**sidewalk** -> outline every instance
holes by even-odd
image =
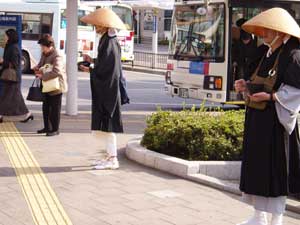
[[[54,191],[66,213],[74,225],[104,225],[108,224],[135,225],[169,225],[173,224],[184,225],[231,225],[242,221],[253,213],[251,208],[240,202],[239,197],[192,182],[139,165],[125,158],[124,151],[125,145],[129,140],[138,136],[138,134],[118,134],[118,143],[121,169],[114,171],[95,171],[91,169],[90,165],[93,160],[98,159],[103,155],[103,146],[96,141],[89,132],[89,120],[85,117],[81,118],[80,123],[63,117],[63,127],[61,136],[51,138],[35,134],[36,129],[40,127],[41,123],[40,114],[36,120],[28,124],[15,124],[23,139],[49,181],[51,187]],[[0,140],[0,225],[34,225],[32,217],[11,164],[4,146]],[[300,215],[287,212],[284,225],[294,225],[299,224]],[[63,128],[68,123],[68,129]],[[56,223],[48,225],[62,225]]]

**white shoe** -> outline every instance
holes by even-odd
[[[267,215],[266,212],[264,212],[256,210],[254,215],[248,220],[244,222],[237,224],[238,225],[267,225],[268,223],[267,219]]]
[[[102,159],[100,160],[96,160],[90,165],[92,166],[96,166],[102,164],[108,160],[106,159]]]
[[[272,216],[271,225],[282,225],[283,223],[283,215],[281,214],[272,214]]]
[[[95,161],[91,163],[91,166],[95,166],[103,163],[110,160],[112,158],[108,155],[106,155],[105,158],[103,158],[99,160],[95,160]]]
[[[118,169],[119,167],[119,163],[117,159],[112,159],[114,160],[105,161],[101,163],[96,165],[95,167],[94,165],[94,169],[98,170],[102,170],[111,169],[111,170]]]

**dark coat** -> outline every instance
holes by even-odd
[[[19,47],[17,43],[13,44],[8,44],[5,46],[3,58],[3,63],[1,72],[1,74],[3,70],[10,67],[16,70],[19,80],[20,82],[21,78],[21,52]]]
[[[102,37],[99,43],[98,51],[98,55],[95,64],[95,68],[91,72],[91,78],[92,104],[92,130],[99,130],[107,132],[123,132],[123,127],[121,117],[120,104],[121,106],[120,95],[120,90],[121,62],[121,50],[118,41],[116,37],[110,37],[106,32]]]
[[[29,112],[25,104],[21,91],[20,86],[20,82],[1,82],[0,95],[0,115],[5,116],[23,116]],[[21,52],[19,48],[18,44],[7,44],[4,50],[3,63],[3,67],[1,72],[6,68],[10,67],[15,69],[19,78],[19,81],[21,81],[21,66],[20,62],[21,58]]]
[[[249,66],[252,60],[254,60],[257,49],[257,44],[255,40],[253,39],[252,38],[248,44],[244,44],[242,40],[240,39],[233,44],[232,51],[232,60],[237,63],[237,75],[236,79],[240,79],[245,78],[243,79],[248,79],[247,74],[249,74]]]
[[[125,77],[123,75],[122,69],[120,75],[120,89],[121,101],[121,105],[128,104],[130,103],[130,101],[127,91],[127,83]]]
[[[299,130],[297,126],[289,137],[289,157],[286,156],[284,136],[285,130],[279,121],[274,102],[269,102],[265,110],[259,110],[248,107],[246,111],[245,125],[242,166],[241,173],[240,190],[248,194],[270,197],[286,196],[290,193],[300,193],[300,151]],[[284,83],[300,89],[299,75],[300,73],[300,54],[299,43],[297,39],[291,38],[283,47],[279,60],[279,64],[277,69],[278,75],[274,90],[275,91]],[[266,77],[269,71],[272,67],[278,54],[281,49],[277,49],[269,58],[265,58],[258,72],[258,76]]]

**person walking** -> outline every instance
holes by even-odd
[[[0,95],[0,123],[4,121],[10,121],[17,122],[15,121],[23,122],[27,122],[34,119],[33,115],[29,111],[25,104],[24,99],[22,95],[20,86],[21,76],[21,51],[18,44],[18,33],[13,29],[9,29],[5,32],[6,46],[5,44],[3,59],[1,59],[2,63],[2,68],[0,72],[0,79],[4,72],[9,69],[12,70],[16,76],[16,81],[2,80],[2,89]]]
[[[107,158],[103,161],[96,162],[94,169],[119,169],[119,163],[117,157],[117,144],[116,133],[123,133],[123,127],[120,108],[121,104],[120,93],[120,81],[122,68],[121,65],[121,50],[116,35],[117,29],[127,29],[121,20],[112,10],[105,8],[101,8],[90,14],[81,18],[81,21],[89,24],[93,24],[96,28],[96,32],[102,36],[99,43],[97,59],[93,62],[90,56],[85,55],[85,59],[92,64],[88,67],[82,65],[81,68],[84,71],[90,72],[91,87],[92,95],[92,126],[91,128],[95,136],[99,139],[104,139],[106,143]]]
[[[54,41],[50,34],[44,34],[42,38],[37,42],[41,47],[42,55],[39,63],[34,69],[35,75],[43,81],[47,81],[58,78],[60,87],[59,90],[53,91],[48,93],[44,93],[43,107],[43,114],[44,128],[36,132],[40,134],[46,133],[46,136],[52,136],[59,135],[60,117],[61,113],[62,95],[67,92],[66,74],[64,68],[63,62],[63,58],[59,54],[55,48]],[[45,70],[45,65],[48,66],[49,70]]]
[[[256,64],[256,68],[248,82],[242,79],[235,82],[235,87],[238,92],[243,92],[246,97],[246,111],[244,133],[242,166],[241,170],[240,189],[243,193],[243,199],[254,207],[255,211],[253,217],[239,225],[267,225],[267,212],[272,214],[271,225],[282,225],[286,202],[286,196],[290,193],[300,193],[300,149],[299,130],[297,120],[297,115],[300,109],[300,51],[299,47],[300,29],[298,25],[291,15],[285,10],[281,8],[272,8],[256,16],[245,23],[242,27],[245,31],[256,35],[262,37],[267,48]]]

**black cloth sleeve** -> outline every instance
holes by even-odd
[[[296,88],[300,88],[300,50],[298,49],[294,50],[293,50],[291,54],[291,59],[289,63],[288,64],[287,69],[283,77],[283,82],[288,85],[292,86]]]

